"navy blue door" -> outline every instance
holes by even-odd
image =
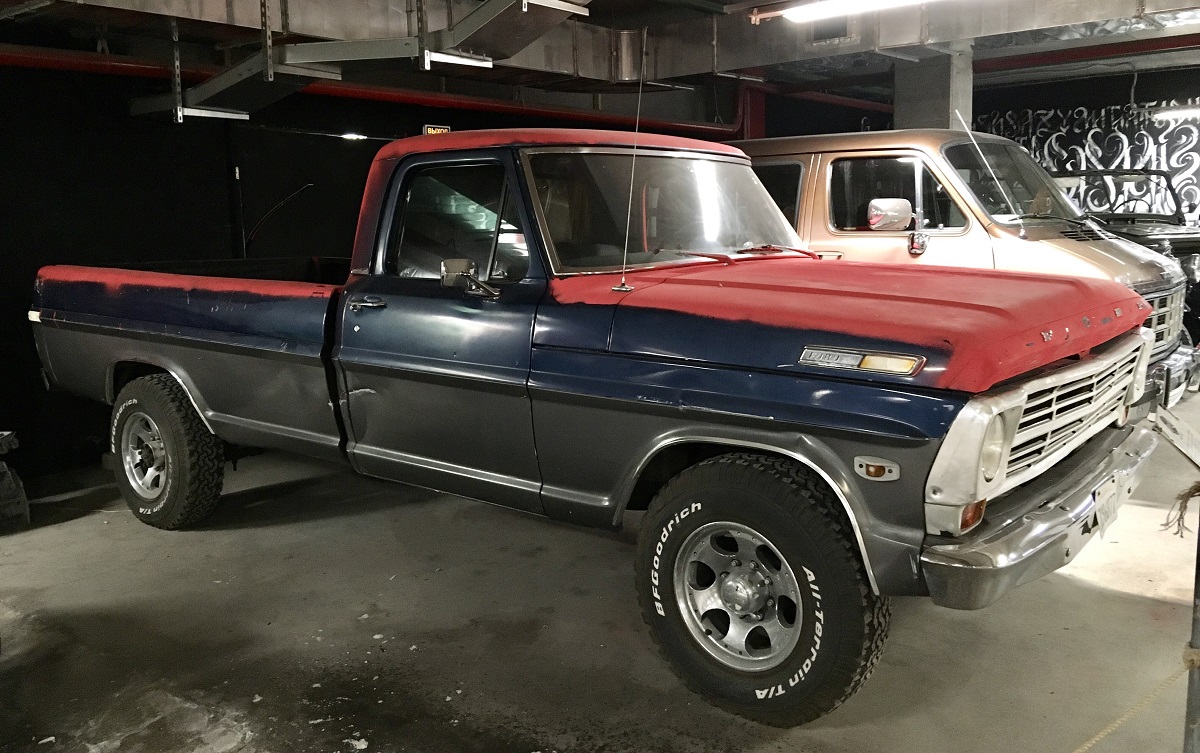
[[[527,387],[533,320],[546,283],[539,264],[532,264],[508,164],[491,161],[417,164],[407,169],[390,202],[392,219],[382,234],[381,255],[370,275],[359,278],[346,287],[337,358],[347,410],[350,458],[361,472],[541,512],[539,493],[541,483],[533,439],[531,405]],[[442,287],[441,261],[464,258],[474,263],[476,276],[497,293]]]

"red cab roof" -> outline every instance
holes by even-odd
[[[376,156],[376,161],[401,158],[416,153],[509,146],[543,146],[566,145],[591,146],[632,146],[636,144],[640,148],[676,149],[745,157],[744,153],[736,147],[706,141],[647,133],[600,130],[549,128],[530,128],[526,129],[498,129],[456,132],[445,134],[415,136],[394,141],[383,147]]]

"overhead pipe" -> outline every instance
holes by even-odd
[[[572,121],[632,129],[638,123],[634,117],[579,109],[538,106],[481,97],[340,82],[315,81],[300,91],[304,93],[418,106],[521,115],[529,117]],[[124,57],[85,52],[0,44],[0,66],[73,71],[98,74],[161,79],[171,78],[171,68],[167,65]],[[641,118],[641,128],[715,140],[734,140],[742,135],[744,123],[745,93],[740,91],[737,100],[734,122],[728,125]],[[215,66],[191,66],[181,69],[181,78],[198,83],[215,75],[222,69]]]
[[[638,122],[634,117],[601,112],[527,104],[472,96],[330,81],[315,81],[300,91],[305,93],[438,108],[444,108],[539,117],[629,128],[633,129]],[[641,118],[640,127],[648,130],[663,131],[719,140],[730,140],[740,138],[743,128],[745,95],[739,91],[734,121],[729,125],[661,120]]]
[[[1116,57],[1163,52],[1200,47],[1200,33],[1152,38],[1069,48],[1044,52],[993,58],[975,58],[973,68],[975,73],[988,73],[1083,62]]]

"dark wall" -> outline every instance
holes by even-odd
[[[108,265],[140,259],[195,259],[229,254],[232,228],[225,155],[227,134],[221,123],[191,122],[180,125],[128,116],[128,98],[141,91],[157,90],[162,83],[107,79],[62,73],[0,70],[0,86],[9,105],[0,123],[4,157],[0,180],[0,271],[0,428],[17,430],[23,447],[9,459],[23,472],[36,472],[96,454],[103,440],[107,408],[59,394],[49,395],[42,385],[27,317],[35,272],[41,265],[61,263]]]
[[[0,430],[17,429],[22,448],[6,459],[27,476],[95,460],[104,447],[108,407],[44,389],[27,317],[36,270],[46,264],[115,265],[240,257],[244,238],[266,213],[302,186],[311,185],[272,214],[244,251],[249,256],[349,256],[369,161],[385,140],[419,133],[424,123],[446,124],[456,128],[582,125],[527,117],[406,106],[321,96],[293,95],[255,115],[249,123],[196,118],[177,125],[165,117],[129,116],[129,101],[138,96],[164,92],[165,81],[22,69],[0,69],[0,87],[7,105],[0,121],[0,227]],[[320,134],[348,132],[380,138],[356,142]]]
[[[887,129],[891,127],[892,118],[891,114],[854,109],[830,104],[769,95],[767,99],[767,136],[771,137]]]

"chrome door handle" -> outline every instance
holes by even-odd
[[[376,295],[366,295],[359,298],[352,298],[349,302],[349,306],[353,312],[358,312],[365,308],[385,308],[387,304],[385,300],[381,297]]]

